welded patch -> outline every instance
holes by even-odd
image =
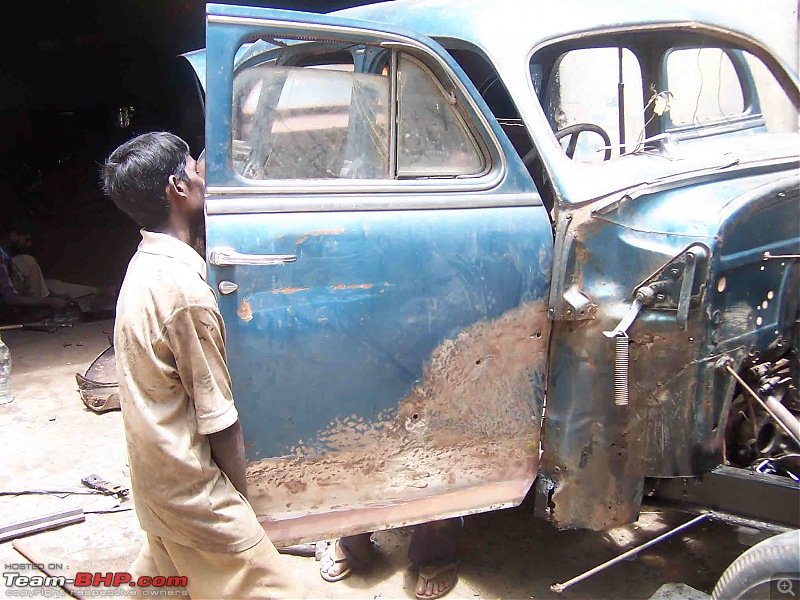
[[[530,485],[538,469],[540,429],[549,328],[544,301],[515,308],[494,320],[476,323],[435,348],[425,366],[422,380],[391,410],[385,411],[372,423],[355,414],[337,418],[310,440],[299,440],[288,457],[265,459],[249,465],[250,499],[258,515],[272,519],[357,507],[381,505],[501,482],[516,481]],[[498,502],[488,494],[481,509]]]

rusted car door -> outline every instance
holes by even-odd
[[[207,240],[210,284],[216,289],[227,330],[227,349],[236,400],[245,433],[252,504],[276,544],[319,539],[515,505],[523,499],[537,474],[549,326],[547,308],[552,247],[550,220],[523,165],[468,78],[437,43],[409,32],[341,18],[247,7],[209,5],[207,28]]]

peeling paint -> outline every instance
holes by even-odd
[[[305,287],[287,287],[285,288],[275,289],[270,292],[273,294],[279,294],[288,295],[303,291],[307,291],[311,288]]]
[[[284,505],[292,502],[291,516],[316,515],[344,506],[355,508],[441,495],[453,490],[461,490],[455,496],[501,482],[512,482],[524,491],[533,482],[538,469],[540,425],[544,389],[548,334],[537,337],[531,333],[549,329],[545,302],[518,307],[491,321],[481,321],[461,331],[455,338],[443,340],[432,352],[424,368],[422,378],[394,408],[382,412],[373,422],[356,415],[341,416],[315,435],[314,440],[298,440],[288,457],[263,459],[248,466],[251,501],[260,518],[272,520],[290,516]],[[432,503],[436,513],[418,515],[422,519],[434,519],[449,512],[444,503]],[[486,506],[503,500],[487,494]],[[399,525],[386,522],[377,526]]]
[[[312,231],[297,239],[295,243],[297,245],[301,245],[307,241],[309,237],[317,237],[333,235],[339,235],[345,232],[345,228],[332,228],[330,229]]]
[[[237,311],[237,314],[242,321],[246,323],[252,320],[253,318],[252,308],[250,302],[243,298]]]
[[[375,284],[337,284],[331,287],[332,290],[359,289],[371,289]]]

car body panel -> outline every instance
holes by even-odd
[[[634,197],[603,213],[576,214],[571,223],[574,240],[569,249],[565,277],[578,285],[597,307],[592,321],[555,321],[551,347],[545,439],[547,444],[539,477],[537,510],[562,528],[604,529],[637,519],[644,477],[692,476],[709,470],[722,462],[726,410],[736,382],[714,367],[723,355],[740,362],[754,348],[767,348],[789,332],[777,322],[780,311],[779,293],[786,288],[787,270],[777,262],[765,263],[763,253],[794,254],[800,252],[800,215],[797,180],[781,170],[751,168],[749,175],[739,174]],[[701,274],[703,301],[690,310],[686,328],[679,328],[674,310],[644,309],[630,328],[629,406],[617,406],[614,401],[615,344],[601,334],[617,325],[630,307],[634,291],[643,280],[690,246],[699,244],[709,248],[712,258]],[[609,255],[619,257],[612,266],[600,257]]]
[[[319,539],[519,504],[530,488],[537,473],[549,325],[547,314],[552,233],[547,213],[518,156],[500,154],[509,143],[500,129],[488,132],[492,165],[484,177],[469,179],[406,181],[313,181],[286,189],[280,181],[253,183],[232,172],[228,162],[230,97],[221,75],[209,84],[207,136],[208,160],[207,227],[210,284],[217,289],[224,280],[238,289],[218,297],[227,330],[227,350],[235,395],[245,437],[251,503],[276,544]],[[259,33],[275,33],[290,13],[242,8],[245,23],[213,18],[235,16],[239,11],[210,7],[208,72],[220,75],[233,62],[240,43]],[[291,256],[294,260],[277,266],[215,266],[214,253],[228,249],[249,255]],[[301,30],[311,36],[317,27],[336,21],[339,33],[359,40],[363,29],[348,31],[341,20],[321,17]],[[481,111],[479,98],[472,110]]]
[[[276,541],[311,540],[426,521],[518,504],[538,475],[536,511],[560,527],[602,529],[637,519],[645,477],[686,477],[706,472],[722,462],[727,414],[737,384],[724,368],[783,347],[796,311],[800,230],[798,135],[769,133],[743,50],[763,60],[797,112],[800,101],[796,76],[736,15],[682,3],[543,3],[401,0],[321,15],[209,4],[208,66],[196,55],[192,65],[207,72],[208,249],[296,257],[296,261],[272,267],[209,267],[212,286],[235,280],[237,291],[219,297],[229,336],[230,366],[246,437],[253,505]],[[231,85],[246,44],[265,31],[314,39],[365,41],[416,52],[444,72],[465,115],[484,135],[490,168],[478,178],[427,180],[297,180],[262,182],[243,179],[231,167]],[[666,128],[650,145],[598,165],[571,160],[558,143],[531,75],[532,63],[554,60],[560,51],[593,46],[656,42],[677,47],[716,44],[734,53],[747,105],[740,119],[673,128],[669,116],[653,122]],[[525,134],[542,171],[522,160],[502,125],[452,52],[464,48],[484,58],[505,86]],[[657,290],[631,323],[624,382],[630,393],[619,403],[618,345],[610,337],[644,287]],[[648,83],[662,84],[664,63],[643,66]],[[769,261],[764,252],[790,257]]]

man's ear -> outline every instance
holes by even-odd
[[[173,197],[174,199],[186,197],[186,183],[174,176],[173,174],[169,178],[167,188],[167,198]]]

